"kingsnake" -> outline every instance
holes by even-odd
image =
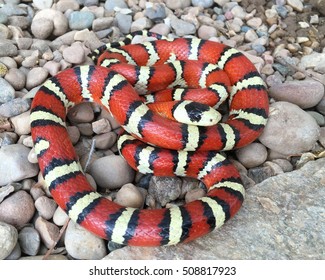
[[[136,246],[149,246],[170,245],[193,240],[221,226],[239,210],[244,198],[244,188],[241,182],[239,173],[232,163],[216,151],[224,151],[245,146],[255,140],[261,133],[266,123],[268,114],[268,99],[264,83],[253,64],[241,53],[235,49],[219,43],[193,38],[166,39],[159,35],[142,31],[127,36],[124,41],[103,46],[93,53],[93,57],[97,62],[97,66],[81,66],[65,70],[46,81],[38,91],[32,103],[31,118],[32,136],[41,171],[53,197],[60,207],[65,210],[71,219],[98,236],[122,244]],[[127,132],[120,136],[118,143],[120,153],[133,168],[143,173],[149,173],[159,176],[189,176],[201,180],[207,188],[207,196],[179,207],[156,209],[137,209],[121,206],[107,199],[92,189],[83,172],[66,130],[65,118],[67,109],[74,105],[84,101],[97,102],[104,105]],[[144,100],[161,99],[165,101],[166,95],[177,100],[182,97],[188,99],[195,98],[197,90],[183,87],[203,87],[202,95],[210,95],[215,101],[205,103],[216,107],[224,101],[224,91],[229,91],[229,116],[224,122],[209,126],[197,126],[180,123],[167,119],[152,111],[144,104]],[[159,40],[136,44],[130,44],[132,38],[138,34],[152,36]],[[155,93],[148,97],[138,96],[147,90],[150,92],[162,90],[163,94]],[[195,74],[191,67],[196,63],[192,61],[198,61],[199,73]]]

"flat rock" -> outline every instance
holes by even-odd
[[[300,170],[271,177],[263,182],[248,189],[243,206],[236,216],[229,221],[221,228],[205,236],[187,244],[168,247],[149,247],[145,248],[135,247],[125,247],[112,252],[103,259],[109,260],[138,259],[196,259],[209,260],[224,259],[239,260],[243,259],[252,260],[267,260],[296,259],[303,260],[324,259],[325,231],[324,201],[325,197],[325,158],[305,164]]]

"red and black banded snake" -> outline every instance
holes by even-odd
[[[32,103],[31,118],[32,136],[41,171],[52,196],[61,208],[65,210],[71,219],[100,237],[125,245],[142,246],[170,245],[193,240],[219,227],[236,214],[243,202],[245,194],[237,169],[219,152],[240,148],[254,141],[262,132],[268,117],[268,98],[264,82],[254,66],[241,52],[220,43],[193,38],[182,38],[167,40],[153,34],[158,40],[137,44],[130,44],[133,34],[122,42],[109,44],[100,48],[94,52],[93,56],[97,62],[97,66],[80,66],[65,70],[47,80],[37,93]],[[67,108],[84,101],[97,102],[107,108],[125,130],[118,140],[119,152],[133,168],[143,173],[149,173],[159,176],[185,176],[197,178],[203,182],[207,189],[207,196],[181,206],[159,209],[138,209],[121,206],[105,198],[90,186],[80,165],[76,154],[67,134],[65,121]],[[209,126],[199,126],[177,122],[163,117],[148,107],[144,101],[166,101],[170,98],[176,100],[183,98],[200,102],[210,95],[213,101],[202,101],[216,108],[226,99],[229,92],[229,115],[225,121]],[[138,96],[146,92],[153,93],[148,96]],[[202,93],[199,97],[197,91]]]

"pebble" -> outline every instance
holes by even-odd
[[[117,25],[120,30],[123,34],[128,34],[130,31],[132,23],[132,16],[127,14],[123,14],[119,12],[119,13],[116,14]]]
[[[0,220],[7,223],[17,227],[21,227],[27,223],[31,220],[35,212],[34,203],[32,198],[26,191],[20,190],[7,197],[0,205]]]
[[[0,77],[0,86],[1,90],[0,99],[0,104],[3,103],[5,103],[11,101],[15,96],[15,90],[11,84],[7,81],[4,78]]]
[[[252,143],[240,149],[236,150],[236,155],[240,163],[241,163],[247,168],[257,167],[258,166],[264,163],[267,158],[267,150],[264,145],[263,145],[259,143]]]
[[[231,13],[235,16],[233,17],[237,17],[241,19],[245,19],[246,15],[246,13],[244,9],[240,6],[239,5],[235,5],[231,10]]]
[[[273,159],[272,162],[273,162],[280,166],[283,171],[285,172],[289,172],[293,170],[293,166],[290,162],[289,160],[283,159]]]
[[[65,241],[64,239],[66,249],[69,255],[75,259],[84,260],[93,260],[102,259],[107,253],[107,251],[104,240],[98,237],[91,233],[72,221],[70,221],[66,230],[65,237]]]
[[[29,134],[31,130],[30,125],[30,111],[27,111],[19,115],[12,117],[11,119],[12,125],[13,123],[15,133],[19,135],[25,135]]]
[[[112,129],[110,123],[107,119],[99,119],[99,120],[92,122],[92,129],[94,133],[99,134],[107,133],[111,131]]]
[[[182,37],[186,35],[195,34],[196,30],[195,25],[186,21],[173,17],[171,20],[171,26],[176,34],[177,36]]]
[[[19,232],[18,237],[19,244],[22,252],[30,256],[36,256],[40,248],[41,242],[40,236],[37,230],[32,227],[28,226],[29,227],[25,227]]]
[[[56,9],[64,13],[69,10],[75,11],[79,9],[80,7],[78,1],[72,0],[59,0],[56,5]]]
[[[74,145],[79,141],[80,137],[80,132],[78,128],[79,127],[73,126],[68,126],[67,129],[70,139],[73,145]]]
[[[287,4],[293,8],[295,10],[299,12],[302,12],[303,10],[303,2],[302,4],[301,0],[287,0]]]
[[[95,31],[104,30],[110,28],[112,26],[114,19],[113,17],[104,17],[102,18],[96,18],[93,22],[92,26],[92,30]]]
[[[266,126],[262,134],[259,138],[260,142],[267,147],[281,154],[286,155],[299,154],[311,150],[314,146],[319,136],[319,127],[313,117],[296,105],[288,102],[280,101],[270,105],[270,115]],[[283,131],[287,132],[284,135]]]
[[[198,34],[199,38],[207,40],[211,38],[212,37],[216,37],[217,35],[217,31],[214,27],[205,25],[201,25],[198,30]]]
[[[47,248],[50,248],[54,243],[58,239],[60,230],[59,229],[56,225],[48,221],[41,217],[38,217],[35,222],[35,228],[38,232],[40,235],[42,241]]]
[[[125,1],[123,0],[106,0],[104,6],[106,10],[110,12],[114,12],[115,7],[116,8],[120,8],[122,9],[124,8],[128,8],[128,7]]]
[[[152,7],[146,9],[145,12],[145,16],[149,18],[151,20],[155,22],[163,21],[162,20],[167,17],[166,16],[165,6],[162,4],[157,4]]]
[[[53,222],[58,226],[63,226],[69,219],[68,215],[67,215],[61,207],[57,207],[54,213],[53,218]]]
[[[14,145],[3,146],[0,150],[0,159],[1,157],[0,166],[0,186],[1,186],[27,178],[30,178],[38,174],[39,169],[37,165],[29,163],[27,159],[30,149],[21,144],[12,144]]]
[[[132,22],[131,27],[131,32],[137,31],[139,30],[150,29],[152,26],[153,25],[151,20],[147,19],[149,18],[142,17]]]
[[[313,68],[314,68],[316,72],[318,69],[322,69],[325,63],[325,53],[321,53],[313,52],[312,54],[306,55],[302,57],[298,66],[304,69]]]
[[[35,67],[28,72],[26,82],[26,87],[27,89],[31,89],[42,84],[47,78],[48,76],[48,71],[45,69],[41,67]]]
[[[52,34],[57,37],[67,33],[68,29],[68,20],[63,13],[57,10],[51,9],[42,9],[37,13],[33,19],[33,21],[35,21],[41,19],[45,19],[53,21],[53,30]]]
[[[185,196],[185,202],[188,203],[199,199],[206,196],[206,192],[202,189],[200,188],[196,188],[198,189],[194,189],[187,192]]]
[[[0,187],[0,203],[10,194],[15,190],[13,186],[12,185],[8,185],[6,186]]]
[[[31,30],[33,34],[36,38],[43,39],[47,39],[52,33],[54,29],[54,23],[52,20],[45,18],[41,18],[37,19],[34,19],[32,22],[31,26]]]
[[[62,55],[63,53],[63,58],[68,62],[74,64],[82,64],[85,60],[85,53],[84,49],[81,44],[82,43],[77,42],[75,44],[74,42],[71,46],[64,49]]]
[[[18,238],[18,234],[17,229],[13,226],[4,222],[0,221],[0,260],[3,260],[11,254],[17,243]]]
[[[323,115],[315,111],[305,111],[309,114],[314,118],[319,126],[324,126],[325,124],[325,119]]]
[[[25,112],[30,108],[30,100],[26,99],[19,98],[15,98],[10,101],[0,105],[0,115],[7,118],[16,116]]]
[[[212,7],[212,6],[214,2],[213,0],[193,0],[191,1],[193,6],[199,6],[204,8],[208,8]]]
[[[51,8],[52,4],[53,4],[53,0],[34,0],[32,1],[35,7],[40,10],[45,9]]]
[[[131,183],[130,183],[123,185],[119,191],[117,192],[116,197],[114,201],[115,202],[120,205],[127,207],[140,208],[142,208],[144,204],[144,197],[141,192],[136,186]]]
[[[245,33],[244,37],[247,42],[253,42],[258,39],[258,35],[256,33],[253,29],[250,29]]]
[[[8,72],[5,76],[5,78],[12,86],[15,90],[20,90],[24,88],[26,83],[26,75],[20,69],[14,68],[10,68]]]
[[[21,256],[21,249],[19,244],[17,241],[16,245],[9,255],[4,259],[6,260],[18,260]]]
[[[94,136],[95,143],[95,147],[98,149],[100,149],[105,150],[110,148],[116,143],[117,137],[116,133],[114,132],[108,132],[106,133],[105,133]]]
[[[86,29],[91,27],[93,22],[95,18],[95,16],[92,12],[86,11],[75,11],[71,13],[69,17],[69,25],[70,29],[75,30],[81,30]]]
[[[182,181],[180,178],[176,177],[159,177],[153,176],[150,181],[149,186],[148,192],[155,200],[159,202],[161,206],[165,206],[168,203],[176,199],[181,195],[181,191]]]
[[[111,155],[110,156],[106,156],[98,159],[93,162],[89,167],[89,173],[95,180],[98,186],[103,188],[114,189],[119,188],[124,185],[133,181],[135,174],[135,172],[127,163],[121,156]],[[111,168],[106,168],[109,166]]]
[[[53,60],[51,61],[46,62],[43,66],[44,70],[45,68],[51,76],[55,76],[59,71],[61,66],[60,63]]]
[[[12,132],[1,132],[0,135],[0,147],[8,145],[11,145],[16,143],[18,139],[18,135]]]
[[[0,57],[10,56],[13,57],[17,55],[18,54],[18,50],[16,46],[10,41],[5,39],[1,39],[1,36],[0,38]]]
[[[165,3],[168,8],[174,10],[179,9],[183,9],[190,6],[191,2],[191,0],[178,1],[172,0],[165,0]]]
[[[45,196],[42,196],[38,198],[37,199],[35,202],[35,207],[37,210],[40,216],[47,220],[49,220],[52,218],[57,207],[57,206],[56,202],[52,199]]]
[[[287,101],[295,104],[304,109],[314,107],[320,102],[324,95],[324,86],[319,82],[314,80],[310,80],[306,80],[296,81],[289,81],[281,84],[277,84],[270,87],[269,91],[269,95],[276,100],[281,101]]]
[[[170,28],[167,24],[163,23],[158,23],[160,24],[157,24],[150,29],[150,31],[156,33],[166,36],[170,33]]]
[[[268,166],[263,166],[265,167],[258,167],[252,168],[248,170],[248,176],[257,184],[262,182],[268,178],[273,176],[275,175],[273,171],[272,167]]]
[[[45,195],[45,193],[42,188],[38,185],[33,185],[35,186],[31,187],[30,191],[30,195],[32,196],[34,201],[35,201],[40,197]]]

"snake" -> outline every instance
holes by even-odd
[[[128,34],[123,41],[109,43],[98,48],[91,55],[95,65],[76,66],[62,71],[45,81],[34,97],[31,108],[31,133],[41,172],[52,197],[72,220],[97,236],[119,244],[133,246],[163,246],[192,241],[220,227],[238,212],[245,198],[245,191],[239,172],[232,162],[225,156],[225,152],[246,146],[257,139],[266,125],[269,111],[269,103],[265,84],[254,65],[242,52],[218,42],[196,38],[167,38],[155,33],[142,31]],[[81,102],[97,102],[107,109],[123,129],[117,144],[120,154],[132,168],[141,173],[157,176],[175,176],[196,178],[202,182],[207,195],[187,203],[154,209],[149,208],[141,209],[122,206],[108,199],[93,189],[86,177],[67,132],[66,115],[69,108]],[[221,112],[228,107],[228,112],[221,121],[201,125],[200,121],[208,110],[205,106]],[[184,122],[179,122],[150,106],[158,102],[167,103],[170,111],[167,115],[183,115]],[[145,42],[132,43],[138,35],[153,37]]]

